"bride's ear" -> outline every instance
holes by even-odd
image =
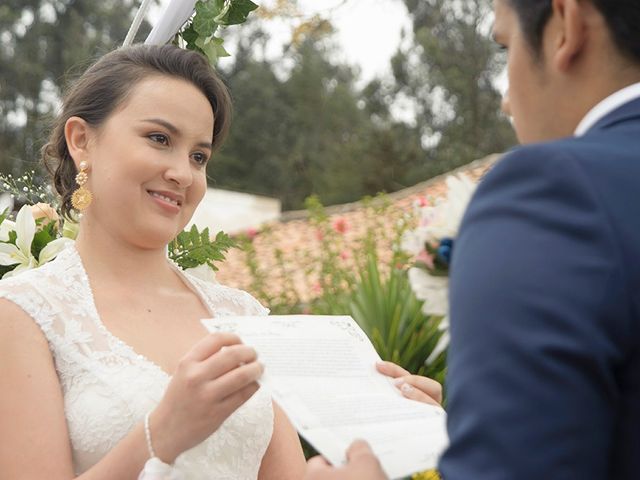
[[[93,133],[93,130],[89,124],[83,119],[74,115],[66,121],[64,130],[66,143],[69,153],[78,169],[81,162],[88,162],[89,158],[90,140]]]

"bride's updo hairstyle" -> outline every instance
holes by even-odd
[[[172,45],[156,46],[137,45],[118,49],[103,56],[83,73],[69,88],[64,98],[61,113],[55,121],[49,141],[43,148],[42,155],[45,166],[52,176],[54,185],[61,198],[61,209],[64,216],[71,219],[73,209],[70,198],[77,187],[75,180],[77,169],[67,147],[64,129],[68,119],[75,116],[82,118],[94,128],[98,128],[105,123],[109,116],[125,102],[137,83],[150,77],[161,75],[182,79],[192,84],[204,94],[210,103],[214,114],[213,145],[214,149],[218,148],[224,140],[228,132],[231,115],[231,102],[228,90],[204,56],[192,51],[182,49]]]

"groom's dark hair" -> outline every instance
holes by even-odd
[[[640,63],[640,0],[590,0],[605,18],[615,44],[621,53],[635,63]],[[542,40],[544,29],[552,13],[552,0],[508,0],[512,7],[516,11],[520,25],[530,46],[536,55],[541,55]]]

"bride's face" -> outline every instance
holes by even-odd
[[[134,86],[123,106],[116,110],[98,130],[89,145],[89,187],[95,197],[83,220],[90,224],[100,223],[107,231],[123,235],[126,240],[143,248],[157,248],[165,245],[177,235],[187,224],[206,191],[206,165],[212,153],[213,112],[210,103],[201,91],[187,81],[165,76],[155,76],[146,79]]]

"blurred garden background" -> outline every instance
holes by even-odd
[[[196,216],[197,227],[228,231],[238,244],[218,266],[217,281],[248,290],[276,313],[351,314],[364,328],[383,358],[396,361],[409,370],[443,380],[446,369],[446,350],[437,348],[446,332],[442,325],[446,312],[434,312],[412,286],[408,272],[421,259],[402,246],[407,233],[424,226],[425,210],[447,199],[446,175],[455,171],[477,182],[500,154],[516,143],[509,121],[500,111],[500,82],[505,59],[491,39],[491,0],[265,0],[242,28],[222,32],[230,56],[217,65],[234,97],[235,113],[230,139],[208,166],[210,192]],[[129,0],[4,0],[0,5],[0,173],[16,178],[32,170],[35,184],[48,182],[38,156],[66,84],[98,56],[121,45],[139,5]],[[383,24],[366,55],[376,57],[375,46],[389,37],[388,67],[373,73],[344,55],[345,31],[369,20],[366,12],[391,6],[405,18],[398,38]],[[158,1],[135,38],[143,42],[167,1]],[[440,258],[439,244],[430,240],[427,270]],[[365,13],[349,17],[348,11]]]

